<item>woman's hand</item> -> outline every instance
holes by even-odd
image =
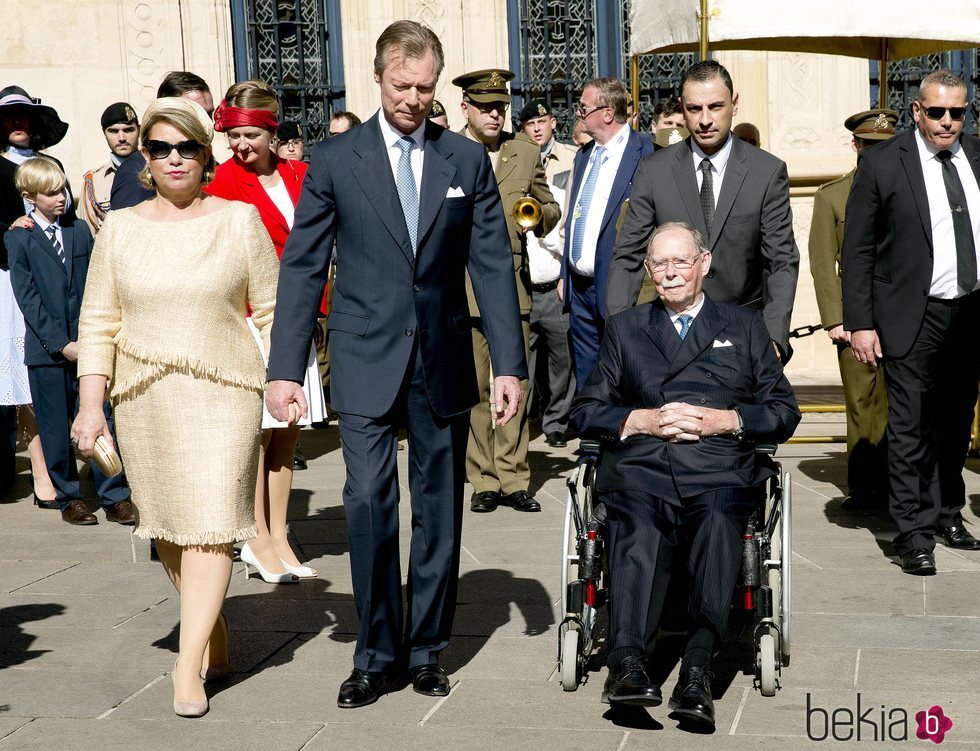
[[[71,430],[71,442],[82,455],[87,459],[92,457],[95,440],[100,435],[104,436],[111,447],[115,448],[104,413],[102,409],[82,408],[73,423]]]
[[[21,228],[31,230],[34,226],[34,221],[30,216],[25,215],[16,219],[9,227],[9,229]]]

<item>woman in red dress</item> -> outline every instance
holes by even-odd
[[[273,144],[278,125],[278,103],[274,90],[262,81],[251,80],[232,85],[214,113],[215,130],[226,133],[234,158],[218,166],[215,178],[204,190],[214,195],[251,204],[256,207],[280,257],[293,222],[294,212],[307,166],[303,162],[280,159],[276,154]],[[287,583],[317,576],[316,571],[298,560],[287,539],[286,517],[292,481],[294,451],[299,437],[299,426],[275,421],[266,409],[263,418],[262,447],[256,493],[256,518],[259,534],[244,545],[241,552],[241,561],[256,568],[263,579],[271,583]],[[315,354],[312,350],[304,386],[311,404],[310,414],[300,424],[325,420],[326,413]]]

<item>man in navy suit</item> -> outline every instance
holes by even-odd
[[[707,729],[715,727],[710,682],[711,659],[724,634],[732,595],[740,567],[741,537],[761,483],[774,472],[756,463],[751,441],[781,442],[790,437],[801,416],[760,314],[729,304],[715,302],[701,291],[704,277],[711,272],[712,256],[702,235],[685,223],[665,223],[652,234],[645,263],[659,299],[610,317],[597,364],[572,407],[572,424],[580,435],[602,439],[604,448],[594,485],[607,509],[610,584],[609,673],[602,699],[613,704],[656,706],[663,700],[660,688],[649,679],[644,662],[650,659],[666,593],[674,547],[685,549],[691,583],[688,607],[691,625],[678,681],[670,700],[671,718]]]
[[[577,153],[574,161],[572,183],[568,202],[569,214],[565,219],[565,245],[562,292],[565,312],[569,312],[569,328],[577,383],[582,385],[595,363],[607,315],[606,298],[606,282],[622,211],[631,194],[632,180],[642,157],[653,152],[652,142],[631,129],[627,121],[628,92],[617,78],[596,78],[585,82],[576,114],[594,140]]]
[[[76,371],[78,322],[92,244],[90,230],[83,221],[63,217],[66,205],[65,176],[56,163],[45,157],[37,157],[23,163],[16,171],[16,184],[25,199],[33,205],[31,229],[20,225],[3,235],[8,255],[12,288],[26,324],[25,357],[34,410],[48,471],[57,492],[57,500],[63,520],[74,525],[97,525],[97,519],[82,502],[75,456],[69,441],[69,426],[78,411],[78,380]],[[96,489],[108,520],[127,525],[135,524],[136,517],[125,475],[108,478],[91,462]],[[106,415],[112,427],[111,414],[106,403]]]
[[[382,110],[360,126],[316,146],[282,259],[268,374],[267,404],[274,417],[293,420],[307,408],[301,387],[311,337],[335,242],[338,273],[329,320],[332,406],[338,412],[347,476],[344,494],[353,585],[360,624],[352,673],[341,685],[337,705],[354,708],[376,701],[398,669],[407,666],[416,692],[444,697],[451,686],[437,659],[450,639],[458,577],[465,455],[470,410],[478,402],[464,274],[468,270],[483,318],[495,378],[494,401],[498,424],[505,424],[515,413],[521,397],[520,380],[527,378],[522,331],[508,232],[490,160],[483,146],[426,121],[443,63],[442,44],[430,29],[414,21],[397,21],[378,37],[374,66]],[[403,618],[398,542],[397,437],[401,425],[408,429],[412,535],[407,588],[408,619]]]
[[[907,575],[935,575],[935,535],[941,535],[947,547],[980,551],[980,542],[966,529],[961,512],[966,502],[963,472],[976,399],[980,357],[976,341],[980,317],[980,290],[977,253],[980,237],[980,140],[962,131],[969,106],[965,82],[950,71],[939,70],[924,77],[911,111],[917,126],[872,149],[862,150],[847,204],[842,258],[843,320],[855,359],[874,368],[883,363],[888,400],[887,449],[890,512],[899,532],[893,542]]]

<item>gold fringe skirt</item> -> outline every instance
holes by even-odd
[[[240,385],[203,379],[180,368],[162,366],[155,376],[113,398],[119,448],[138,514],[135,532],[137,537],[163,539],[182,546],[219,544],[248,539],[257,535],[254,510],[262,405],[262,393]]]

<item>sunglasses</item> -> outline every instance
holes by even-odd
[[[925,107],[920,104],[920,108],[930,120],[941,120],[948,112],[951,119],[955,121],[963,120],[967,111],[967,107],[954,107],[948,108],[937,106]]]
[[[185,159],[194,159],[204,150],[205,146],[194,140],[186,140],[176,144],[172,144],[166,141],[149,139],[142,144],[153,160],[158,160],[167,158],[175,148],[179,156]]]

